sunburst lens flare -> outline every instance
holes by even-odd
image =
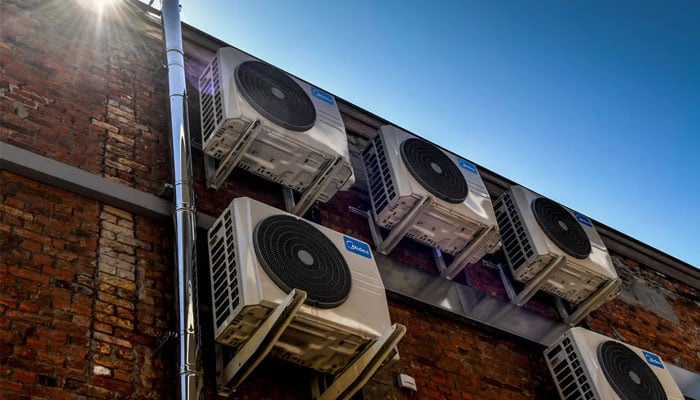
[[[82,6],[86,8],[92,9],[99,13],[105,12],[110,9],[114,7],[120,0],[74,0]]]

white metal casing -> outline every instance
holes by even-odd
[[[580,303],[610,280],[618,280],[617,274],[605,245],[594,227],[580,222],[580,217],[590,223],[590,219],[563,206],[581,226],[590,241],[591,251],[587,258],[579,259],[569,256],[547,237],[536,220],[531,207],[532,201],[542,196],[521,186],[512,187],[494,202],[496,214],[501,230],[502,247],[512,274],[515,279],[522,282],[528,282],[554,259],[559,256],[565,256],[565,265],[546,279],[542,289],[575,304]],[[614,290],[601,303],[617,296],[618,291]]]
[[[343,166],[320,196],[320,200],[326,202],[338,191],[349,188],[354,182],[345,128],[335,98],[331,95],[307,83],[289,75],[306,93],[316,109],[316,121],[313,127],[303,132],[291,131],[270,121],[258,112],[242,95],[236,84],[235,75],[236,67],[246,61],[261,61],[234,48],[226,47],[218,50],[215,56],[205,68],[198,82],[200,103],[203,149],[208,156],[220,160],[227,154],[252,121],[258,119],[262,125],[261,132],[239,162],[238,166],[253,173],[301,192],[309,186],[330,160],[341,156]]]
[[[420,184],[409,172],[400,153],[401,142],[416,136],[396,127],[387,125],[379,128],[378,134],[370,142],[364,152],[363,157],[372,203],[373,217],[379,226],[390,229],[401,221],[420,198],[426,196],[431,198],[430,204],[409,229],[406,236],[449,254],[455,255],[465,248],[479,232],[489,227],[494,227],[490,235],[466,262],[471,263],[477,262],[486,254],[497,250],[500,243],[497,224],[491,200],[479,173],[474,164],[451,153],[443,151],[448,158],[453,161],[463,175],[468,185],[468,194],[466,200],[460,203],[454,204],[435,197]],[[460,166],[460,161],[467,164],[471,169]]]
[[[345,241],[351,238],[325,227],[310,223],[324,234],[340,251],[349,267],[351,275],[351,290],[348,299],[338,307],[327,309],[316,308],[305,304],[285,331],[272,351],[271,355],[327,373],[337,373],[363,349],[366,343],[381,336],[391,325],[384,287],[372,254],[368,251],[369,258],[346,250]],[[293,215],[248,198],[237,198],[228,206],[209,231],[208,240],[212,290],[215,338],[218,342],[235,348],[243,343],[254,331],[261,322],[287,295],[267,274],[258,262],[253,243],[253,231],[258,222],[272,215]]]
[[[659,357],[652,353],[631,345],[623,343],[600,334],[578,327],[574,327],[568,331],[555,343],[547,349],[544,353],[547,364],[562,399],[620,400],[620,398],[610,385],[601,368],[597,355],[597,348],[601,343],[612,340],[625,345],[640,357],[640,359],[647,363],[661,384],[669,400],[683,400],[684,397],[670,373]],[[655,358],[655,363],[648,362],[647,356]]]

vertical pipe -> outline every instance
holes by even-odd
[[[196,214],[192,181],[191,153],[186,108],[186,85],[181,26],[178,0],[162,0],[162,23],[167,62],[169,94],[172,162],[174,194],[174,221],[176,245],[175,249],[178,353],[178,391],[180,400],[199,400],[202,395],[203,378],[202,380],[200,349],[198,339],[197,312],[195,300],[196,259],[195,244]]]

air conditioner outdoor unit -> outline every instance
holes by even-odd
[[[491,227],[487,235],[473,251],[466,263],[473,263],[479,260],[487,253],[495,251],[499,244],[498,227],[489,195],[476,167],[473,163],[445,151],[431,143],[393,126],[382,126],[364,151],[363,158],[368,180],[373,216],[377,224],[384,228],[391,229],[403,220],[421,198],[431,198],[429,203],[408,229],[406,236],[454,256],[467,247],[477,235]]]
[[[199,79],[199,86],[203,149],[206,155],[218,160],[224,160],[233,150],[246,145],[241,140],[256,119],[260,122],[260,132],[241,156],[237,166],[302,193],[333,165],[333,174],[322,189],[318,199],[325,202],[339,190],[350,187],[354,181],[344,124],[333,96],[274,67],[233,48],[221,48],[206,67]]]
[[[559,257],[563,257],[562,266],[548,276],[542,287],[546,291],[562,298],[574,304],[579,304],[600,288],[612,281],[615,286],[599,304],[616,296],[619,291],[619,280],[606,247],[589,218],[525,188],[518,186],[513,186],[494,202],[502,237],[502,247],[512,274],[515,279],[522,282],[528,282]]]
[[[585,329],[577,327],[570,330],[544,352],[548,367],[554,379],[561,398],[568,400],[582,399],[607,400],[684,400],[683,395],[661,359],[654,353],[629,345]]]
[[[306,302],[297,313],[272,350],[271,355],[324,373],[337,374],[373,340],[378,338],[391,327],[385,290],[371,251],[367,244],[322,226],[308,222],[293,215],[248,198],[236,198],[209,229],[208,238],[213,305],[214,329],[217,342],[235,348],[241,346],[293,288],[304,290],[308,295]]]
[[[514,278],[522,282],[528,282],[557,258],[563,257],[562,266],[548,276],[541,289],[575,304],[579,304],[600,288],[612,281],[615,286],[600,303],[616,296],[619,291],[619,279],[606,247],[589,218],[525,188],[520,186],[513,186],[495,201],[496,216],[501,230],[502,246],[509,266]]]

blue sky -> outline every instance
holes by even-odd
[[[498,2],[444,1],[246,1],[181,0],[184,21],[496,172],[700,268],[699,238],[700,146],[700,1],[502,1]]]

